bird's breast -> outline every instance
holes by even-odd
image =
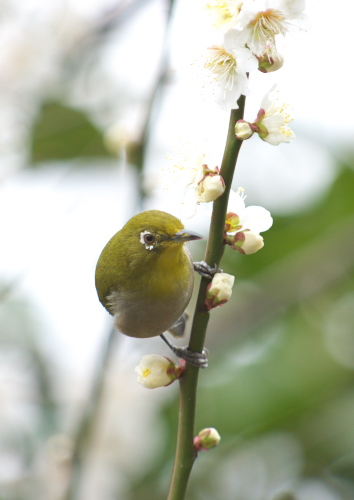
[[[182,294],[188,289],[193,286],[193,268],[190,255],[188,249],[183,248],[181,249],[173,249],[158,256],[155,262],[150,263],[149,268],[144,271],[144,295],[150,297],[157,299],[168,296],[174,296]]]
[[[108,299],[109,305],[115,316],[115,326],[120,332],[132,337],[151,337],[159,335],[165,332],[178,320],[185,310],[190,300],[193,288],[193,268],[189,252],[182,249],[178,258],[171,259],[171,255],[160,255],[157,264],[150,264],[149,269],[143,269],[139,290],[122,290],[112,292]]]

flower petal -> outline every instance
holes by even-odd
[[[227,212],[232,212],[236,214],[241,218],[243,213],[245,209],[245,196],[242,188],[239,188],[237,192],[231,189],[229,196],[229,198]]]
[[[176,372],[175,371],[176,367],[170,359],[160,355],[154,354],[143,356],[139,365],[134,369],[138,374],[138,382],[146,388],[152,389],[169,385],[177,378]]]
[[[272,226],[273,220],[269,211],[264,208],[260,206],[250,206],[245,209],[242,219],[242,224],[244,229],[248,229],[258,233],[266,231]]]

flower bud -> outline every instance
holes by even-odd
[[[235,279],[234,276],[230,275],[226,273],[216,273],[213,278],[212,282],[207,286],[206,306],[209,310],[214,308],[220,306],[228,301],[232,294],[232,288]]]
[[[244,120],[239,120],[236,122],[235,129],[235,133],[237,138],[241,140],[246,140],[250,138],[254,133],[254,131],[252,128],[250,123]]]
[[[197,201],[200,203],[206,203],[214,201],[218,198],[224,193],[225,189],[225,183],[221,175],[217,174],[208,174],[197,184]]]
[[[115,123],[108,128],[105,132],[103,137],[105,146],[109,152],[115,155],[120,153],[123,150],[128,148],[132,145],[137,144],[137,138],[130,127],[126,124],[120,123]]]
[[[194,439],[194,447],[196,452],[203,451],[207,451],[210,449],[219,445],[221,438],[219,432],[214,428],[206,428],[201,430],[198,434]]]
[[[139,365],[134,369],[138,374],[138,382],[145,387],[151,389],[170,385],[173,382],[182,375],[184,368],[175,365],[171,359],[157,354],[143,356]]]
[[[259,62],[259,68],[258,66],[259,71],[263,72],[264,73],[268,73],[276,71],[282,67],[284,63],[284,57],[278,53],[271,56],[266,52],[261,56],[259,57],[256,56]]]
[[[238,251],[243,254],[252,254],[256,252],[264,246],[264,242],[263,237],[259,234],[253,231],[246,230],[245,231],[241,231],[231,235],[227,234],[225,240],[226,244],[230,245],[233,249]]]

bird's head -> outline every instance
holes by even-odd
[[[129,246],[141,254],[147,255],[160,253],[177,247],[181,247],[185,243],[192,240],[202,239],[201,235],[185,229],[181,221],[177,218],[168,213],[156,210],[149,210],[141,213],[130,219],[123,228],[121,232],[129,242]]]
[[[152,253],[158,253],[181,246],[188,241],[202,239],[201,235],[185,229],[181,221],[172,215],[158,210],[148,210],[137,215],[128,221],[121,232],[129,238],[131,245],[134,240],[134,247],[146,255]]]

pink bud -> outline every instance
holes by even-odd
[[[219,445],[221,438],[219,432],[214,428],[206,428],[201,430],[198,434],[194,439],[194,447],[196,452],[203,451],[207,451],[210,449]]]

